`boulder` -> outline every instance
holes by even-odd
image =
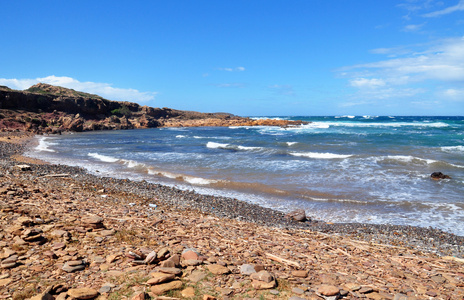
[[[435,180],[446,179],[450,179],[452,178],[448,175],[446,175],[441,172],[434,172],[431,174],[431,178]]]

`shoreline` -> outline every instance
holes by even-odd
[[[297,222],[285,217],[286,213],[228,197],[204,194],[168,186],[162,184],[100,176],[91,174],[86,170],[80,167],[66,166],[71,174],[79,175],[79,180],[100,186],[109,191],[120,190],[129,191],[139,196],[164,199],[165,204],[170,205],[196,209],[201,212],[211,214],[221,218],[234,219],[241,221],[251,222],[270,227],[306,229],[324,233],[344,235],[367,242],[392,245],[393,246],[418,247],[422,250],[440,255],[449,255],[464,258],[464,236],[460,236],[435,228],[404,225],[358,223],[342,223],[326,222],[322,220],[309,220],[305,222]],[[49,168],[54,168],[55,164],[42,161],[18,154],[17,158],[25,162],[30,159],[30,163],[47,164]],[[27,139],[24,151],[31,146],[32,136]]]
[[[5,229],[0,234],[2,264],[13,255],[5,258],[7,251],[17,252],[17,261],[13,268],[3,268],[0,274],[0,287],[5,288],[1,298],[25,299],[47,291],[56,299],[58,292],[54,290],[57,281],[69,290],[84,286],[98,291],[100,299],[133,299],[135,293],[144,292],[155,299],[159,299],[152,286],[144,283],[159,266],[155,264],[139,264],[131,253],[146,253],[147,248],[159,250],[166,246],[172,254],[176,253],[183,258],[180,268],[184,274],[178,279],[184,288],[193,287],[198,295],[188,299],[200,299],[205,295],[213,295],[211,299],[279,299],[319,299],[320,287],[329,285],[338,288],[337,294],[344,299],[356,299],[361,296],[376,299],[392,299],[398,295],[408,297],[447,297],[453,300],[464,292],[463,258],[464,238],[435,229],[406,226],[363,224],[359,223],[335,224],[320,221],[298,222],[285,218],[284,213],[233,199],[199,194],[162,185],[93,175],[81,168],[30,160],[21,156],[33,136],[27,133],[0,134],[0,215],[0,221]],[[247,263],[262,267],[276,278],[276,285],[271,288],[259,288],[254,284],[258,281],[241,272],[241,266]],[[40,235],[48,241],[43,244],[33,243],[17,244],[19,237],[35,226],[40,229]],[[98,216],[103,220],[104,228],[87,230],[82,221],[86,215]],[[63,271],[66,261],[86,261],[81,270],[76,272]],[[192,266],[183,256],[184,250],[194,248],[201,254]],[[211,275],[210,265],[226,266],[232,275]],[[127,296],[114,296],[127,286],[122,284],[134,276],[144,277],[127,287]],[[42,278],[28,294],[24,286],[35,276]],[[178,291],[170,292],[170,299],[187,299]],[[198,281],[192,280],[199,271],[209,275]],[[16,166],[25,163],[31,168],[22,170]],[[109,282],[117,288],[102,289]],[[56,246],[65,243],[64,249]]]

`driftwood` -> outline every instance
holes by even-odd
[[[294,261],[288,260],[277,256],[269,253],[264,253],[266,257],[267,257],[272,260],[275,261],[282,263],[299,268],[301,267],[300,264]]]

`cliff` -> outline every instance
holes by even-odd
[[[81,92],[70,89],[39,83],[24,91],[13,90],[4,86],[0,86],[0,130],[5,131],[18,130],[39,133],[60,133],[66,131],[78,131],[126,129],[164,127],[203,126],[254,126],[258,125],[279,126],[297,125],[304,122],[299,122],[276,120],[254,120],[225,113],[203,113],[165,108],[154,108],[130,102],[121,102],[108,100],[96,95]]]

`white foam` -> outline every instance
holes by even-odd
[[[54,150],[49,148],[50,145],[56,145],[56,143],[47,142],[46,139],[50,139],[46,137],[42,137],[39,141],[39,143],[35,149],[39,151],[52,152],[57,152]]]
[[[104,162],[109,162],[111,163],[119,161],[119,160],[120,159],[109,156],[102,155],[97,153],[88,153],[88,157],[89,156]]]
[[[212,180],[203,178],[186,176],[184,178],[183,176],[184,180],[185,181],[191,184],[200,185],[207,185],[218,182],[216,181],[218,180]]]
[[[348,158],[352,156],[353,155],[346,155],[330,153],[307,152],[302,153],[298,152],[293,152],[289,154],[294,156],[301,157],[305,157],[319,159],[339,159]]]
[[[176,135],[176,138],[184,138],[187,136],[183,135]]]
[[[447,147],[443,147],[439,148],[443,151],[448,152],[464,152],[464,146],[448,146]]]
[[[287,145],[290,146],[297,144],[299,142],[287,142]]]
[[[213,142],[208,142],[206,146],[208,147],[206,148],[214,148],[212,149],[219,148],[223,148],[225,149],[229,147],[229,144],[225,144]]]
[[[237,149],[242,150],[249,150],[253,151],[256,150],[260,150],[264,148],[258,147],[242,146],[238,145],[240,146],[237,146]]]

